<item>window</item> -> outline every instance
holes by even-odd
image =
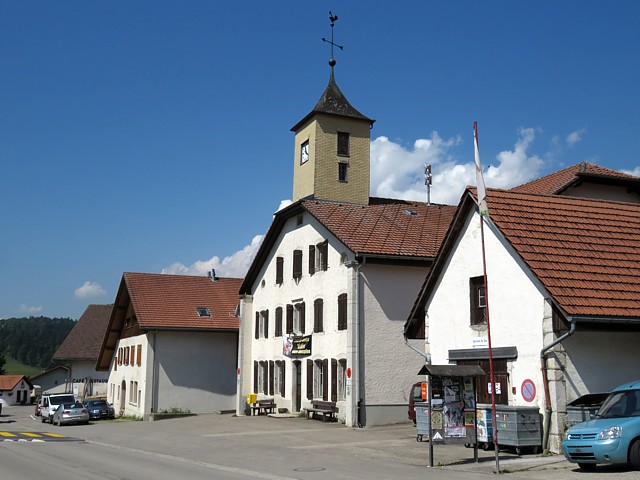
[[[300,151],[300,163],[301,165],[305,163],[309,160],[309,141],[307,140],[301,144]]]
[[[338,156],[349,156],[349,133],[345,132],[337,132],[337,152]]]
[[[341,182],[345,182],[345,184],[348,180],[348,175],[347,177],[348,169],[348,164],[343,162],[339,162],[338,165],[338,181]]]
[[[129,347],[127,346],[128,347],[124,347],[124,365],[129,365]]]
[[[305,303],[301,302],[294,305],[293,310],[293,333],[297,335],[304,335],[305,331]]]
[[[328,359],[318,360],[312,362],[313,387],[312,392],[313,398],[328,400]]]
[[[277,257],[276,260],[276,284],[280,285],[283,283],[284,271],[284,258],[282,257]]]
[[[293,278],[297,280],[301,278],[302,276],[302,250],[294,250],[293,255]]]
[[[326,240],[318,244],[309,246],[309,274],[312,275],[316,272],[321,271],[326,271],[328,268],[328,241]]]
[[[275,361],[274,384],[274,394],[278,394],[283,397],[285,396],[285,361]]]
[[[130,381],[129,394],[129,403],[136,405],[138,404],[138,382],[136,381]]]
[[[269,314],[268,310],[264,310],[256,313],[255,320],[255,339],[262,338],[268,338],[268,320]]]
[[[282,336],[282,323],[283,311],[282,307],[277,307],[275,311],[275,330],[274,335],[277,337]]]
[[[261,393],[268,394],[268,362],[264,361],[254,362],[254,366],[257,362],[257,369],[254,373],[254,380],[257,380],[257,384],[253,386],[255,393]]]
[[[204,307],[197,307],[196,310],[198,314],[198,316],[203,317],[211,317],[211,313],[209,309]]]
[[[137,346],[137,366],[141,366],[142,364],[142,345],[140,344],[138,345]]]
[[[486,293],[484,283],[484,276],[470,278],[469,282],[470,288],[470,321],[471,325],[482,325],[486,324]]]
[[[314,333],[323,332],[323,299],[316,299],[314,302],[314,330],[313,328]]]
[[[342,400],[346,399],[346,380],[347,363],[346,359],[340,359],[337,363],[337,397],[335,401]]]
[[[343,293],[338,296],[338,330],[347,330],[347,294]]]

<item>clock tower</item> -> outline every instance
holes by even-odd
[[[293,201],[309,198],[367,205],[369,201],[370,175],[370,129],[375,121],[362,114],[350,104],[336,83],[334,73],[335,60],[331,58],[329,62],[331,72],[328,85],[313,110],[290,129],[295,133],[294,148],[294,172]],[[333,51],[333,23],[338,17],[332,17],[332,36],[331,45]]]

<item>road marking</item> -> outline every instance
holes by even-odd
[[[56,438],[65,438],[64,435],[53,433],[44,432],[43,435]]]
[[[9,432],[0,432],[0,436],[7,437],[16,437],[16,435]]]
[[[22,435],[29,437],[36,438],[40,438],[41,436],[42,435],[30,432],[18,432]]]

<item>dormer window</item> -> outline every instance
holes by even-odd
[[[211,317],[211,313],[209,309],[205,307],[197,307],[196,310],[199,317]]]

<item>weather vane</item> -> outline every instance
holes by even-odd
[[[338,44],[334,43],[334,27],[335,23],[338,19],[338,15],[333,15],[331,11],[329,11],[329,17],[331,24],[331,39],[330,41],[323,37],[322,41],[331,44],[331,57],[329,61],[329,64],[332,70],[336,63],[333,52],[333,46],[337,47],[341,50],[343,50],[343,46]]]

